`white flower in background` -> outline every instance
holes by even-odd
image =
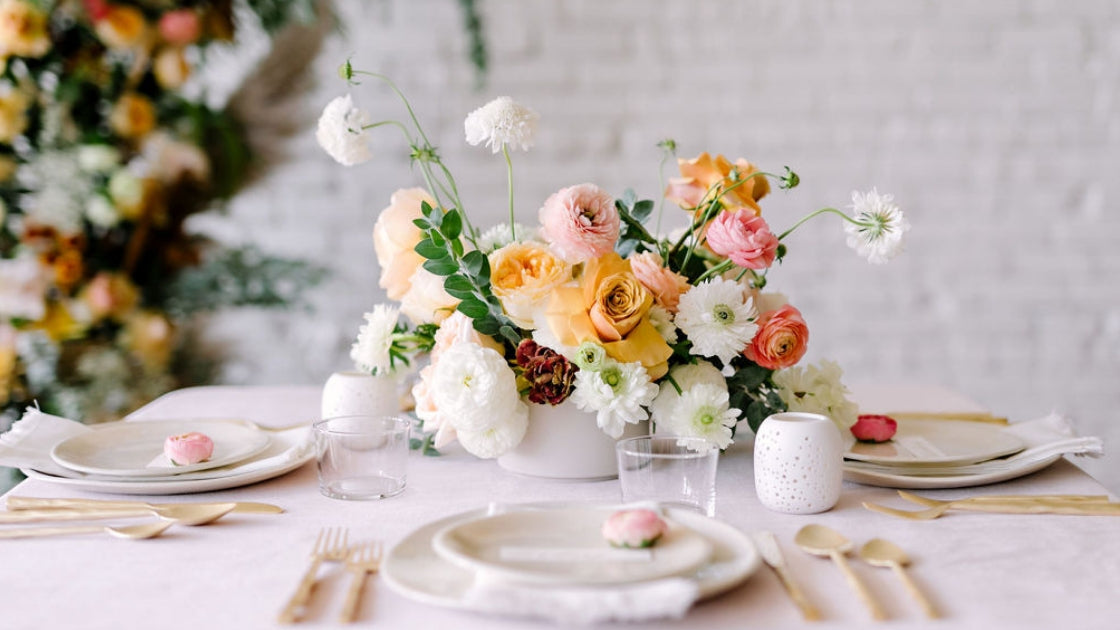
[[[707,383],[693,386],[682,392],[675,404],[673,413],[663,427],[677,436],[703,438],[715,444],[721,449],[725,448],[732,442],[732,429],[742,411],[730,408],[727,386]]]
[[[844,434],[848,434],[848,428],[856,422],[858,414],[858,406],[848,399],[849,390],[841,382],[842,370],[837,363],[827,360],[822,360],[819,365],[812,365],[805,367],[796,366],[775,372],[773,378],[778,394],[787,405],[789,411],[818,413],[830,417],[842,430]]]
[[[100,173],[109,173],[119,166],[122,160],[121,152],[114,147],[104,144],[86,144],[77,148],[77,158],[79,166],[87,172]]]
[[[682,393],[700,385],[709,385],[720,386],[726,391],[727,387],[725,379],[718,368],[706,361],[700,361],[695,364],[687,364],[674,367],[661,382],[659,392],[656,398],[650,406],[651,416],[656,425],[670,425],[677,414],[676,406],[680,399]]]
[[[5,321],[11,318],[19,318],[31,320],[41,320],[46,312],[45,296],[48,286],[48,277],[35,256],[21,256],[16,258],[0,260],[0,315]]]
[[[365,128],[371,122],[368,114],[355,106],[350,94],[334,98],[324,109],[319,119],[316,138],[321,147],[334,159],[345,166],[351,166],[366,162],[372,158],[372,153],[369,147],[367,132]]]
[[[143,142],[139,171],[146,176],[153,177],[165,183],[172,184],[186,178],[202,183],[209,181],[210,173],[210,162],[205,152],[198,145],[178,140],[166,132],[158,131],[148,135]]]
[[[100,194],[95,194],[88,202],[86,206],[85,213],[86,218],[94,225],[103,228],[111,228],[120,222],[121,218],[119,211],[110,201]]]
[[[466,141],[473,146],[484,143],[491,148],[494,153],[501,151],[503,146],[527,150],[533,146],[536,127],[539,116],[536,112],[515,102],[509,97],[503,96],[496,99],[470,113],[466,118],[464,124]]]
[[[619,363],[611,361],[597,371],[580,370],[576,375],[571,399],[581,411],[596,412],[598,426],[608,435],[614,438],[620,437],[627,423],[636,423],[647,418],[648,414],[644,408],[652,402],[658,393],[658,387],[651,382],[645,369],[640,363]]]
[[[460,300],[449,295],[444,288],[444,279],[420,267],[411,275],[409,288],[401,298],[400,305],[401,312],[415,325],[426,323],[440,324],[454,311]]]
[[[380,374],[388,374],[392,367],[390,351],[392,346],[394,333],[400,314],[399,309],[385,304],[374,305],[373,311],[363,314],[366,324],[361,326],[357,338],[350,351],[350,357],[358,370]]]
[[[655,328],[660,335],[669,345],[678,342],[677,326],[673,323],[673,315],[666,309],[656,304],[650,307],[649,314],[650,322]]]
[[[483,254],[488,254],[513,242],[511,238],[511,230],[508,223],[500,223],[484,231],[477,240],[477,247]],[[518,223],[514,224],[518,242],[540,241],[537,229]]]
[[[516,377],[503,356],[494,350],[471,343],[458,343],[444,352],[435,368],[429,388],[435,406],[446,420],[450,420],[460,441],[469,453],[485,458],[496,457],[519,443],[527,427],[528,411],[517,390]]]
[[[845,222],[845,230],[848,234],[847,244],[870,262],[876,264],[883,264],[902,251],[904,233],[910,229],[910,225],[899,208],[893,204],[893,195],[880,195],[875,188],[868,193],[852,192],[853,219],[859,223]]]
[[[758,328],[755,322],[757,315],[750,298],[746,296],[742,285],[733,281],[717,277],[708,280],[692,288],[681,296],[675,323],[693,344],[691,354],[719,358],[726,368],[734,357],[743,351],[753,338]]]
[[[17,181],[27,191],[22,198],[22,205],[29,220],[39,225],[52,227],[64,234],[75,234],[82,231],[82,219],[87,201],[94,193],[95,186],[91,175],[80,168],[77,150],[65,151],[44,151],[36,155],[33,160],[21,166],[17,173]]]

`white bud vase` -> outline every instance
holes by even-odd
[[[321,418],[355,415],[395,416],[400,414],[400,401],[398,391],[399,378],[395,375],[375,376],[370,374],[352,371],[333,372],[324,385],[321,402]]]
[[[829,510],[838,502],[842,485],[844,448],[842,436],[836,424],[828,417],[820,414],[797,412],[784,412],[769,416],[760,426],[754,441],[754,471],[756,492],[761,503],[770,510],[791,514],[811,514]]]

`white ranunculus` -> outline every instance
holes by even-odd
[[[854,424],[858,417],[858,406],[848,399],[849,390],[841,383],[842,371],[837,363],[823,359],[819,364],[805,367],[797,366],[774,372],[773,381],[782,400],[787,404],[788,410],[823,414],[831,418],[841,429],[844,434],[848,436],[848,428]]]
[[[528,409],[521,400],[516,383],[516,377],[503,356],[494,350],[472,343],[458,343],[444,352],[435,368],[429,388],[434,405],[444,419],[450,421],[464,448],[476,456],[489,458],[500,455],[519,443],[527,426]]]
[[[345,166],[351,166],[366,162],[372,158],[372,153],[369,147],[366,126],[371,123],[368,114],[355,106],[350,94],[334,98],[324,109],[318,123],[316,138],[321,147],[334,159]]]

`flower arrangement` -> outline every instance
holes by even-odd
[[[806,220],[826,213],[842,216],[850,246],[873,263],[883,263],[899,252],[909,225],[890,195],[854,192],[850,214],[834,208],[816,210],[780,233],[772,230],[760,207],[773,182],[781,189],[794,189],[800,180],[792,170],[773,175],[742,159],[733,161],[706,153],[678,161],[680,174],[668,180],[661,203],[638,199],[630,190],[617,197],[589,182],[562,188],[543,201],[533,228],[516,221],[511,151],[532,148],[538,114],[506,97],[496,99],[465,117],[465,140],[504,155],[510,187],[508,223],[482,231],[472,225],[450,171],[443,165],[398,88],[384,75],[356,70],[347,62],[340,71],[348,82],[365,75],[386,83],[404,100],[411,122],[371,121],[347,94],[325,107],[316,135],[323,148],[342,165],[358,165],[370,157],[370,129],[389,124],[404,132],[427,188],[398,190],[376,220],[372,238],[381,267],[380,284],[400,306],[376,305],[352,350],[357,366],[387,374],[415,353],[431,351],[413,391],[416,413],[439,447],[456,438],[467,451],[481,457],[497,457],[517,445],[527,431],[530,404],[559,404],[567,400],[595,417],[599,428],[618,438],[627,424],[651,419],[660,431],[704,438],[723,449],[732,441],[737,424],[745,419],[753,431],[770,414],[787,409],[825,413],[845,429],[857,419],[835,362],[798,366],[806,351],[810,329],[799,311],[780,294],[765,291],[768,270],[788,254],[788,237]],[[648,228],[656,206],[659,226],[665,200],[680,206],[689,225],[667,236]],[[675,153],[675,142],[660,144],[667,156]]]

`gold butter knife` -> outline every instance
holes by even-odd
[[[797,605],[806,621],[815,621],[821,618],[819,611],[807,598],[804,593],[793,579],[786,566],[785,558],[773,533],[768,531],[760,531],[755,534],[753,538],[764,562],[773,569],[781,581],[794,604]]]
[[[133,501],[116,501],[89,499],[68,499],[9,496],[6,500],[7,509],[12,510],[43,509],[58,508],[89,508],[129,510],[143,509],[152,510],[158,510],[164,507],[184,505],[198,505],[194,503],[172,503],[162,504]],[[278,514],[284,512],[283,508],[271,504],[255,502],[229,502],[235,505],[233,512],[247,514]]]

